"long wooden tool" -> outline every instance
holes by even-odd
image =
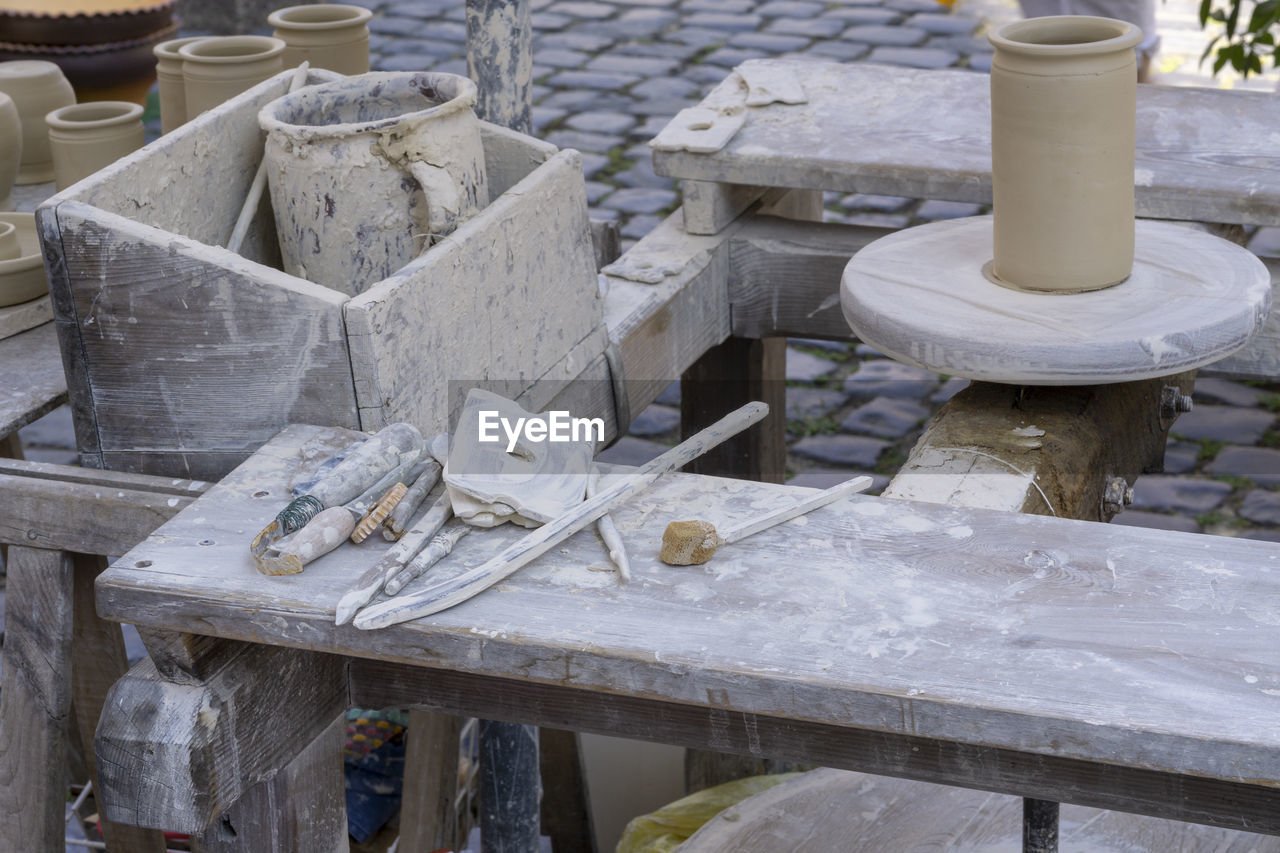
[[[681,467],[717,445],[767,416],[770,407],[763,402],[752,402],[736,410],[640,468],[632,475],[619,481],[571,511],[530,533],[481,566],[415,593],[398,597],[366,608],[352,621],[356,628],[369,629],[384,627],[435,613],[461,603],[504,579],[649,486],[664,474]]]
[[[597,520],[597,528],[611,558],[618,570],[619,580],[624,583],[631,581],[629,559],[619,532],[610,514],[606,514]],[[598,465],[592,464],[588,477],[586,489],[586,497],[591,498],[598,492],[601,473]]]

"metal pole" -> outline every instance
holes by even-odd
[[[1023,853],[1058,853],[1059,822],[1059,803],[1028,798],[1023,799]]]
[[[540,809],[541,789],[539,769],[538,728],[534,726],[482,720],[479,725],[480,763],[481,853],[538,853],[540,841]]]

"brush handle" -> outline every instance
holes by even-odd
[[[649,486],[665,473],[679,468],[768,415],[769,406],[761,402],[752,402],[736,410],[640,468],[632,475],[616,483],[567,513],[530,533],[481,566],[426,589],[377,604],[363,610],[353,622],[357,628],[368,629],[384,627],[435,613],[461,603],[504,579]]]
[[[756,518],[730,528],[720,535],[720,544],[729,544],[743,539],[769,528],[868,488],[874,482],[870,476],[856,477],[803,499],[789,506],[765,514]]]
[[[432,539],[429,545],[425,548],[397,574],[386,581],[385,590],[388,596],[397,595],[404,586],[424,573],[451,552],[458,541],[472,530],[472,526],[460,521],[454,527],[443,530]]]

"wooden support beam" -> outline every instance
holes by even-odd
[[[541,727],[539,731],[539,750],[543,791],[541,818],[543,832],[551,838],[552,848],[557,853],[596,853],[595,838],[586,773],[582,758],[580,735],[573,731]]]
[[[480,765],[480,816],[482,853],[536,853],[540,848],[540,826],[539,803],[541,796],[537,727],[520,723],[481,719],[479,725]]]
[[[401,849],[428,851],[459,846],[466,840],[456,838],[455,799],[458,789],[459,763],[459,739],[464,721],[455,715],[411,708],[408,722],[404,782],[400,816]]]
[[[15,546],[10,549],[6,588],[6,628],[2,654],[4,681],[0,697],[0,850],[50,852],[63,849],[67,781],[64,772],[67,746],[66,735],[72,695],[71,658],[73,621],[73,569],[70,554]]]
[[[199,833],[257,783],[269,780],[296,756],[300,747],[320,735],[348,705],[343,659],[335,656],[270,646],[250,646],[197,683],[178,683],[164,678],[149,659],[138,664],[111,689],[97,733],[96,745],[103,788],[102,809],[108,819],[131,825]]]

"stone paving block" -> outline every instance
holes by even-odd
[[[939,7],[936,0],[887,0],[884,5],[898,11],[909,14],[919,13],[936,12]]]
[[[622,140],[615,136],[563,129],[554,131],[546,136],[546,141],[561,148],[573,148],[583,152],[589,152],[603,154],[622,144]]]
[[[1263,410],[1224,406],[1201,405],[1194,408],[1192,412],[1180,415],[1171,428],[1170,432],[1183,437],[1199,440],[1205,439],[1233,444],[1256,444],[1267,429],[1274,426],[1276,415]]]
[[[605,49],[614,43],[614,39],[609,38],[602,35],[572,31],[570,32],[548,33],[537,36],[534,40],[534,48],[535,52],[542,49],[561,49],[581,51],[593,53]]]
[[[809,19],[775,18],[769,25],[766,31],[770,33],[811,37],[812,38],[833,38],[839,35],[847,26],[846,22],[837,18],[827,17],[818,17]]]
[[[852,411],[841,423],[841,429],[847,432],[866,434],[888,439],[898,439],[904,437],[919,425],[929,414],[929,409],[912,400],[877,397]]]
[[[634,162],[644,161],[652,159],[652,150],[646,141],[641,141],[627,148],[622,154],[625,158]]]
[[[792,446],[791,451],[796,455],[831,465],[852,466],[862,468],[872,468],[883,451],[890,446],[889,442],[864,436],[842,435],[816,435],[801,439]]]
[[[654,172],[651,159],[636,162],[630,167],[613,175],[615,182],[625,187],[647,187],[663,189],[674,189],[676,185],[676,179],[659,176]]]
[[[958,62],[959,54],[950,51],[934,48],[892,47],[876,47],[869,56],[869,61],[878,63],[926,69],[939,69],[948,67]]]
[[[847,224],[894,229],[901,229],[907,227],[911,220],[910,214],[887,214],[871,212],[848,215],[843,219]]]
[[[1269,448],[1230,446],[1222,449],[1212,461],[1204,469],[1212,475],[1248,478],[1259,485],[1266,486],[1280,486],[1280,451]]]
[[[465,46],[455,42],[444,40],[412,38],[396,38],[388,40],[388,47],[385,52],[388,57],[403,55],[413,55],[435,57],[448,57],[465,51]]]
[[[568,114],[565,110],[539,106],[532,107],[531,118],[533,131],[536,135],[544,136],[548,127],[560,121]]]
[[[863,363],[855,373],[846,378],[843,388],[846,392],[860,399],[882,396],[895,398],[920,400],[931,394],[937,387],[940,381],[938,375],[928,370],[887,360],[877,360]]]
[[[576,114],[566,120],[567,126],[575,130],[586,132],[619,136],[632,128],[636,122],[635,117],[619,112],[588,111]]]
[[[757,4],[754,0],[684,0],[679,7],[684,12],[704,12],[741,14],[751,12]]]
[[[581,154],[582,160],[583,170],[585,178],[590,179],[599,173],[609,165],[609,157],[602,155],[585,152]]]
[[[633,41],[619,44],[614,52],[619,55],[651,56],[672,59],[682,63],[687,61],[700,52],[702,48],[687,44],[668,42],[639,42]]]
[[[627,74],[607,73],[592,71],[562,71],[549,78],[548,84],[555,87],[592,89],[605,90],[623,90],[639,81],[639,77]]]
[[[584,30],[608,35],[621,40],[655,38],[679,20],[668,11],[657,9],[634,9],[612,20],[592,22],[580,25]]]
[[[676,98],[646,99],[633,102],[629,110],[638,116],[662,116],[669,120],[682,109],[695,103],[698,98],[696,94],[689,98]],[[717,68],[716,71],[724,71]]]
[[[62,448],[34,447],[32,448],[24,448],[24,456],[26,461],[62,465],[78,465],[78,453],[74,450]]]
[[[841,392],[829,389],[809,387],[787,387],[786,392],[786,419],[791,420],[804,420],[818,418],[832,414],[842,406],[846,400],[846,395]]]
[[[463,58],[459,58],[440,63],[437,63],[431,70],[445,73],[456,74],[463,76],[468,76],[467,61]]]
[[[828,489],[858,476],[870,476],[873,484],[862,493],[873,495],[879,494],[889,483],[891,478],[885,475],[870,472],[820,466],[816,466],[800,472],[786,481],[787,485],[798,486],[817,489]]]
[[[548,31],[562,30],[573,23],[573,19],[567,16],[548,12],[540,12],[531,14],[531,25],[535,30]]]
[[[681,404],[681,381],[677,379],[665,387],[656,398],[654,402],[664,405],[671,406],[679,408]]]
[[[1180,516],[1129,509],[1113,517],[1111,524],[1134,527],[1192,533],[1200,533],[1202,529],[1200,524],[1193,519]]]
[[[411,17],[389,16],[375,16],[368,21],[367,26],[371,35],[402,36],[410,35],[418,31],[422,24],[420,20]]]
[[[432,70],[439,60],[435,57],[425,55],[405,53],[393,55],[382,58],[374,65],[371,61],[371,67],[379,71],[390,72],[408,72]]]
[[[731,14],[720,12],[701,12],[685,17],[683,22],[686,27],[703,28],[711,29],[723,34],[734,32],[756,31],[760,26],[763,20],[759,15],[751,14]],[[720,0],[712,0],[718,4]],[[727,39],[727,34],[721,36]]]
[[[992,59],[992,54],[978,54],[967,57],[967,67],[972,70],[979,72],[989,73],[991,69]]]
[[[552,48],[535,50],[532,55],[539,65],[548,66],[560,69],[579,69],[591,58],[588,54],[578,51]]]
[[[1199,456],[1199,446],[1185,442],[1169,441],[1166,446],[1164,460],[1163,473],[1170,474],[1181,474],[1188,473],[1194,470],[1197,464]]]
[[[756,7],[755,12],[760,15],[767,18],[776,18],[780,17],[801,19],[815,17],[822,13],[825,8],[823,4],[804,0],[772,0]]]
[[[1135,499],[1133,505],[1134,509],[1167,510],[1197,514],[1205,513],[1219,506],[1232,492],[1232,487],[1226,483],[1208,480],[1201,480],[1165,475],[1142,475],[1134,485]]]
[[[1280,542],[1280,530],[1251,529],[1243,531],[1239,534],[1240,537],[1259,541],[1276,542]]]
[[[969,386],[971,380],[961,377],[949,377],[929,398],[929,402],[936,407],[948,401],[958,393]]]
[[[466,39],[466,28],[465,24],[449,21],[436,21],[429,22],[421,31],[423,38],[434,40],[436,39],[454,42],[465,45]]]
[[[632,95],[641,98],[666,99],[664,98],[687,99],[693,100],[698,97],[699,87],[695,84],[679,77],[656,77],[637,84],[630,90]]]
[[[664,115],[648,116],[643,123],[639,125],[631,131],[632,138],[639,138],[647,141],[657,136],[665,127],[669,122],[672,116]]]
[[[71,411],[67,405],[62,405],[19,430],[19,437],[25,446],[67,449],[75,451],[76,447],[74,428]]]
[[[615,187],[610,184],[597,181],[587,181],[585,184],[587,200],[589,205],[597,205],[600,201],[611,193],[615,191]]]
[[[861,193],[845,196],[840,200],[839,205],[847,210],[859,210],[889,213],[898,212],[913,200],[905,197]]]
[[[701,48],[722,43],[728,40],[729,35],[714,28],[703,26],[684,26],[667,35],[667,39]],[[755,30],[752,26],[749,30]]]
[[[590,2],[590,0],[562,0],[562,2],[555,2],[548,7],[549,11],[575,18],[598,19],[608,18],[617,12],[617,7],[611,4],[598,2]]]
[[[455,6],[454,0],[400,0],[400,2],[382,3],[381,7],[384,14],[421,18],[442,15]]]
[[[1196,379],[1193,398],[1196,405],[1207,403],[1218,403],[1241,407],[1256,407],[1267,392],[1238,382],[1220,378],[1209,377]]]
[[[808,37],[761,32],[736,33],[727,43],[732,47],[757,49],[773,55],[801,49],[811,41]]]
[[[598,56],[587,63],[587,69],[591,71],[631,74],[647,77],[654,77],[671,73],[680,64],[675,60],[649,57],[606,55]]]
[[[836,354],[843,358],[849,355],[851,351],[848,342],[811,338],[792,337],[787,339],[789,344],[794,345],[808,347]]]
[[[824,14],[828,17],[833,17],[844,21],[850,25],[889,25],[901,22],[904,17],[900,12],[879,7],[866,7],[855,6],[830,9]]]
[[[1248,493],[1237,511],[1238,515],[1249,521],[1260,524],[1280,525],[1280,493],[1261,489],[1254,489]]]
[[[786,362],[785,373],[787,381],[812,382],[832,372],[839,365],[834,361],[788,347],[786,354]]]
[[[628,435],[621,438],[611,446],[597,455],[596,459],[605,463],[638,466],[645,464],[668,450],[668,446],[649,440]]]
[[[648,215],[634,215],[621,227],[621,236],[638,240],[646,235],[661,223],[661,217]]]
[[[883,353],[868,344],[859,342],[855,346],[854,351],[859,360],[866,361],[887,358]]]
[[[922,30],[901,26],[867,25],[855,25],[844,30],[842,39],[860,42],[876,46],[908,47],[921,44],[927,39],[928,35]]]
[[[672,190],[652,188],[624,188],[618,190],[609,197],[604,206],[624,214],[657,214],[675,203],[679,196]]]
[[[953,50],[959,53],[968,55],[977,54],[993,54],[994,48],[985,36],[939,35],[932,35],[926,44],[931,47]]]
[[[982,205],[971,203],[937,200],[927,200],[922,202],[916,211],[916,217],[923,220],[934,221],[975,216],[981,213],[983,209]]]
[[[663,435],[679,428],[680,424],[680,412],[678,408],[657,404],[652,404],[644,409],[640,414],[633,419],[628,431],[629,435],[645,437]]]
[[[933,35],[970,35],[977,27],[980,21],[964,16],[933,12],[921,12],[913,15],[906,20],[906,25],[921,29]]]
[[[621,215],[617,211],[605,208],[596,207],[589,210],[591,219],[600,221],[617,222],[621,223]]]
[[[623,93],[602,91],[589,89],[571,89],[554,92],[541,100],[539,106],[562,109],[572,112],[593,111],[629,111],[635,101]]]
[[[684,78],[701,84],[714,85],[724,80],[727,75],[727,69],[721,66],[715,65],[700,64],[689,67],[681,73]]]
[[[1248,248],[1256,254],[1263,257],[1280,257],[1280,227],[1264,227],[1258,229],[1248,243]]]
[[[845,62],[850,62],[860,59],[866,55],[870,49],[868,45],[860,43],[835,40],[827,41],[820,40],[814,43],[807,51],[808,55]]]
[[[719,48],[707,55],[703,61],[708,64],[718,66],[728,71],[745,61],[767,57],[767,53],[758,49],[725,46]]]

